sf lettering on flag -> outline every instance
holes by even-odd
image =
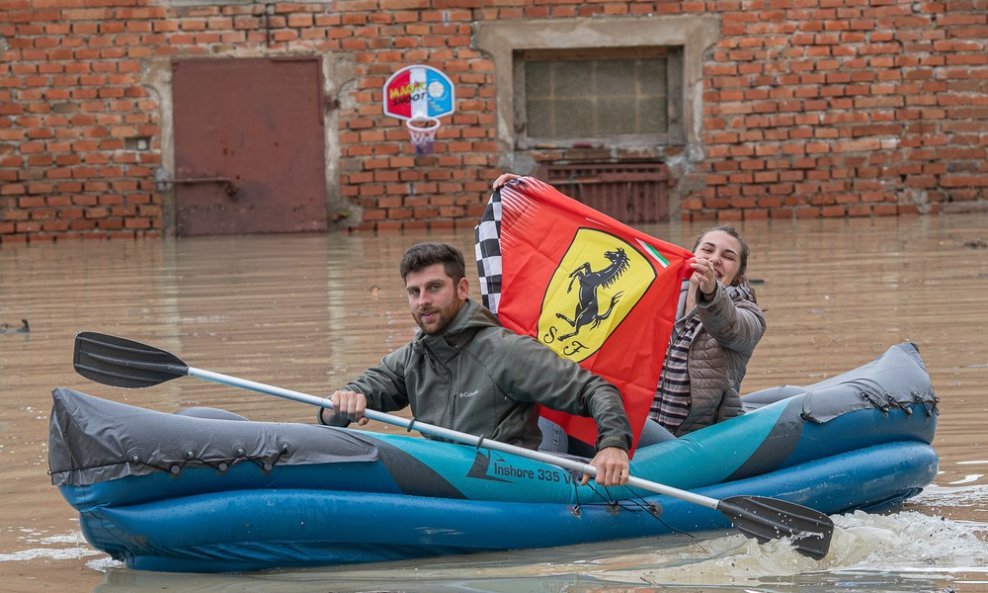
[[[561,356],[578,363],[614,384],[621,392],[636,440],[649,411],[674,322],[682,282],[690,271],[686,263],[692,255],[688,250],[649,236],[564,195],[547,184],[531,178],[523,178],[495,192],[477,229],[477,258],[483,303],[497,314],[504,327],[533,336]],[[563,426],[570,435],[593,445],[597,428],[591,419],[543,409],[541,414]]]

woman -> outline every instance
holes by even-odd
[[[676,321],[666,354],[655,398],[639,446],[644,446],[674,435],[679,436],[741,414],[742,410],[739,390],[749,360],[766,327],[765,319],[746,276],[749,247],[731,225],[723,225],[708,230],[699,237],[693,247],[694,257],[689,261],[694,273],[684,284]]]

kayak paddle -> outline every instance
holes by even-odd
[[[83,332],[76,336],[73,366],[80,375],[100,383],[119,387],[134,388],[153,386],[179,377],[190,376],[217,383],[276,396],[329,409],[333,407],[330,399],[191,367],[171,353],[131,340],[99,333]],[[832,520],[826,515],[813,509],[778,499],[758,496],[732,496],[721,500],[631,476],[627,485],[676,498],[721,512],[742,533],[763,543],[776,538],[790,538],[798,552],[816,559],[822,559],[828,552],[834,529]],[[539,451],[535,451],[372,410],[366,410],[364,415],[371,419],[460,443],[505,452],[594,476],[597,470],[589,464]]]

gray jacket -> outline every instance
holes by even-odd
[[[714,296],[706,301],[698,294],[697,305],[690,315],[697,314],[702,321],[691,341],[687,363],[690,382],[691,407],[688,415],[676,431],[677,437],[741,414],[742,408],[739,389],[746,372],[747,364],[766,329],[764,314],[745,289],[737,287],[723,287],[718,283]]]
[[[469,298],[442,336],[420,333],[410,343],[384,357],[378,365],[346,385],[345,389],[365,394],[370,409],[386,412],[410,406],[415,420],[532,449],[537,448],[541,441],[536,404],[578,415],[593,417],[598,426],[597,449],[613,446],[627,450],[631,443],[630,427],[619,392],[614,386],[569,360],[562,358],[532,338],[516,334],[502,327],[490,311]],[[335,418],[329,422],[336,425],[345,423]]]

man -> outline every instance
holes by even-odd
[[[320,423],[344,426],[352,420],[365,424],[364,410],[393,411],[410,405],[415,420],[535,450],[541,441],[536,404],[579,415],[592,416],[598,425],[597,453],[590,463],[597,469],[596,481],[606,487],[628,482],[631,432],[618,389],[571,361],[562,358],[530,337],[518,335],[500,326],[494,314],[470,299],[463,255],[455,248],[446,244],[424,243],[409,247],[399,264],[412,316],[421,330],[410,343],[386,356],[375,366],[331,396],[335,412],[319,411]]]

